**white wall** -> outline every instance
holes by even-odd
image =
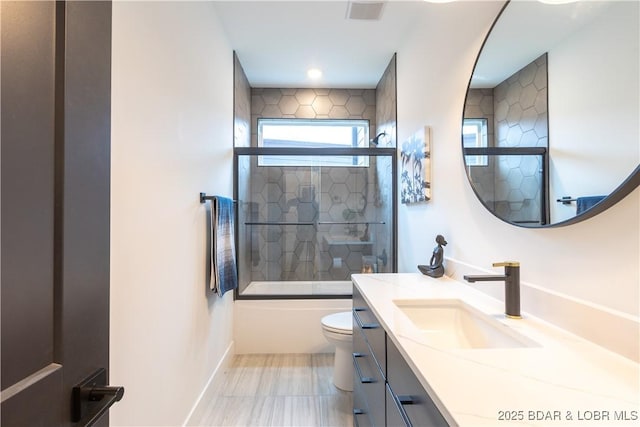
[[[210,2],[113,2],[111,266],[111,383],[125,386],[125,397],[111,411],[111,426],[175,426],[183,423],[218,364],[232,345],[232,295],[228,292],[224,299],[211,295],[205,282],[206,213],[198,198],[199,192],[224,195],[232,195],[232,92],[233,86],[232,53]]]
[[[640,62],[638,56],[640,41],[638,34],[638,17],[640,4],[636,2],[610,2],[603,15],[549,50],[549,97],[550,197],[553,201],[564,196],[592,196],[608,194],[622,182],[638,164],[640,157],[639,69]],[[553,202],[551,206],[551,218],[554,223],[575,215],[575,204],[565,205]]]
[[[443,234],[449,243],[445,250],[446,255],[474,266],[491,270],[491,263],[504,260],[520,260],[522,280],[561,294],[596,304],[637,317],[639,313],[640,259],[640,193],[638,189],[620,203],[597,217],[569,227],[554,229],[523,229],[503,223],[483,208],[468,184],[461,155],[460,128],[465,93],[474,62],[484,37],[503,2],[456,2],[428,6],[422,26],[398,52],[398,137],[399,145],[413,132],[425,125],[432,126],[432,201],[425,204],[399,207],[399,271],[416,272],[416,265],[428,262],[434,246],[435,234]],[[628,336],[632,340],[638,341],[637,336]],[[475,284],[480,289],[485,284]]]

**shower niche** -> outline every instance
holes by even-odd
[[[260,147],[234,149],[235,190],[237,203],[236,233],[239,279],[239,286],[236,297],[249,299],[268,298],[308,298],[347,297],[351,295],[351,274],[396,272],[396,148],[328,148],[311,149]]]

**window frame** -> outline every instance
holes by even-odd
[[[332,119],[328,118],[316,119],[292,118],[257,118],[257,147],[262,148],[275,148],[342,149],[369,149],[370,121],[366,119]],[[327,142],[313,141],[290,141],[294,144],[265,144],[265,139],[263,135],[263,127],[269,124],[274,124],[278,126],[300,126],[319,127],[328,126],[352,128],[351,145],[343,144],[332,144]],[[258,157],[258,166],[283,166],[300,167],[309,166],[338,167],[369,167],[369,156],[348,156],[352,160],[339,161],[346,156],[336,156],[329,158],[322,158],[322,164],[318,158],[299,156],[296,163],[286,162],[282,159],[274,158],[270,161],[264,156]],[[359,129],[362,129],[362,135],[359,137]]]

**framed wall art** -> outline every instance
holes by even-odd
[[[401,202],[405,204],[424,202],[431,200],[431,184],[430,180],[431,172],[430,157],[431,145],[430,128],[427,126],[416,132],[412,135],[403,143],[401,151],[401,173],[400,177],[401,185]]]

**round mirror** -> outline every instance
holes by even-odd
[[[640,184],[640,24],[640,1],[580,1],[558,4],[536,1],[511,1],[505,5],[488,35],[478,56],[465,101],[462,136],[464,163],[470,183],[485,207],[504,221],[523,227],[542,227],[568,225],[598,214],[625,197]]]

